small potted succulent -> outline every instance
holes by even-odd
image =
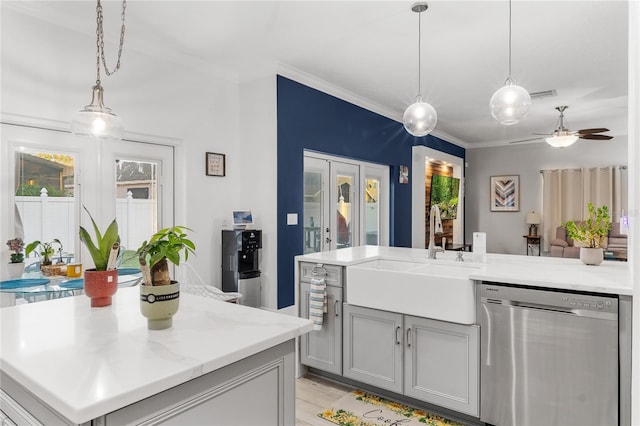
[[[23,251],[25,246],[23,240],[17,237],[7,241],[7,245],[12,252],[10,256],[10,262],[8,267],[10,278],[17,278],[21,277],[24,271],[24,255]]]
[[[111,305],[113,295],[117,291],[118,279],[117,271],[115,264],[119,250],[119,243],[118,226],[115,218],[102,235],[89,211],[85,208],[91,220],[96,238],[94,242],[87,230],[81,225],[79,229],[80,241],[85,244],[93,260],[95,268],[84,270],[84,287],[85,293],[91,300],[91,307],[102,307]]]
[[[195,245],[187,236],[186,231],[193,231],[185,226],[175,226],[160,230],[152,236],[150,240],[143,243],[138,249],[136,253],[139,259],[144,284],[140,285],[140,302],[141,312],[148,320],[148,329],[153,330],[162,330],[172,326],[172,317],[177,312],[179,305],[179,283],[170,279],[169,262],[179,267],[182,254],[186,262],[190,253],[195,254]]]
[[[28,244],[26,247],[25,253],[27,257],[34,251],[42,257],[40,264],[41,271],[43,275],[60,275],[66,273],[61,267],[56,265],[63,265],[64,263],[62,257],[63,246],[60,240],[55,238],[49,242],[43,242],[36,240]],[[57,246],[57,250],[60,256],[59,260],[55,266],[53,265],[52,258],[56,252],[56,244]]]
[[[582,262],[588,265],[599,265],[603,260],[604,255],[603,250],[611,225],[611,218],[606,205],[596,208],[590,201],[587,205],[588,213],[587,219],[581,222],[569,221],[561,225],[567,230],[567,235],[577,243],[580,247],[580,258]]]

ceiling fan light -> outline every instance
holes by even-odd
[[[71,123],[71,132],[78,135],[86,135],[99,138],[105,138],[121,140],[124,135],[124,127],[121,120],[116,114],[112,113],[110,108],[104,106],[103,99],[103,89],[100,84],[96,84],[93,88],[91,104],[84,107],[84,109],[74,114]]]
[[[428,103],[424,102],[421,95],[418,95],[415,102],[406,109],[403,116],[403,125],[407,132],[414,136],[419,137],[427,135],[435,128],[437,121],[437,113],[433,106]]]
[[[490,100],[490,108],[492,117],[504,125],[511,125],[516,124],[520,121],[525,118],[529,110],[531,103],[531,99],[529,93],[523,88],[514,84],[509,78],[506,84],[494,93]]]
[[[545,138],[546,142],[551,146],[557,148],[562,148],[570,146],[578,140],[578,135],[555,135],[551,137]]]

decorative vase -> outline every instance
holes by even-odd
[[[601,248],[594,248],[580,247],[580,259],[584,264],[596,266],[601,264],[603,260],[604,256],[603,249]]]
[[[9,278],[13,279],[17,278],[21,278],[24,271],[24,266],[25,268],[24,262],[20,262],[18,263],[9,263],[8,266]]]
[[[171,327],[173,315],[178,311],[179,305],[179,283],[172,281],[172,284],[160,286],[140,285],[140,309],[143,316],[148,319],[148,330],[162,330]]]
[[[118,277],[117,270],[102,271],[98,271],[94,269],[90,269],[84,271],[84,289],[85,293],[91,300],[91,307],[102,307],[112,305],[112,296],[116,293],[118,286]]]

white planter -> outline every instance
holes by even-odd
[[[25,266],[26,265],[22,262],[18,263],[8,263],[8,268],[9,278],[13,279],[17,278],[21,278],[24,271]]]
[[[602,263],[604,256],[604,250],[601,248],[591,248],[581,247],[580,252],[580,259],[584,264],[596,266]]]

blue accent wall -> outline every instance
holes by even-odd
[[[303,254],[303,224],[299,221],[298,225],[290,226],[286,224],[286,213],[297,213],[299,218],[303,218],[303,153],[305,149],[389,166],[391,190],[390,199],[390,246],[411,247],[411,185],[397,184],[398,165],[412,166],[412,145],[423,145],[461,158],[465,158],[465,149],[430,135],[420,138],[409,135],[400,123],[284,77],[277,76],[277,218],[278,309],[294,305],[294,256]]]

